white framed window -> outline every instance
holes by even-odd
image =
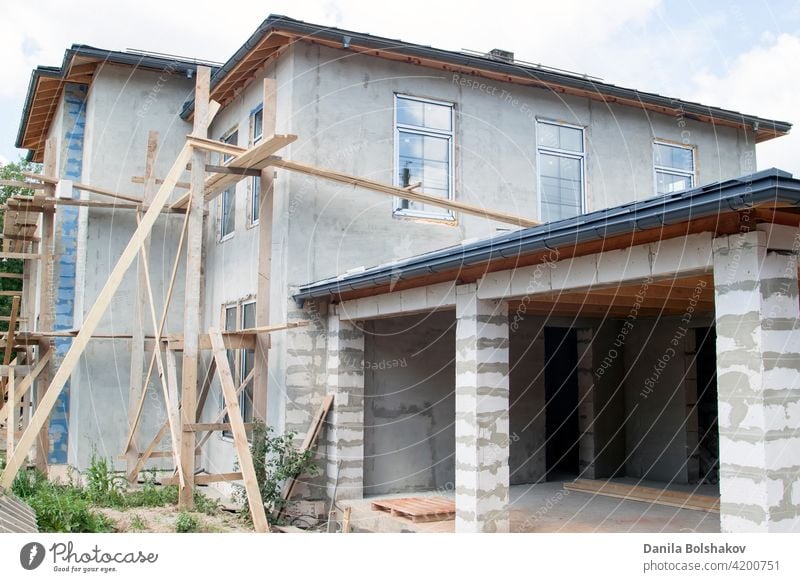
[[[693,188],[695,184],[696,168],[694,146],[682,145],[656,140],[654,144],[654,170],[655,190],[657,195],[663,195]]]
[[[222,318],[223,328],[227,331],[237,331],[255,327],[255,314],[256,304],[255,300],[245,300],[238,303],[223,305]],[[226,353],[233,377],[239,387],[243,383],[254,368],[255,356],[255,351],[247,349],[238,350],[228,349]],[[253,421],[253,382],[251,379],[239,395],[239,404],[243,421],[248,423]],[[222,431],[222,436],[228,438],[232,437],[231,431]],[[227,413],[223,419],[223,423],[229,423]],[[221,409],[225,407],[224,398],[220,402]]]
[[[238,129],[234,129],[225,136],[220,141],[231,145],[238,146]],[[234,155],[230,154],[222,154],[222,159],[223,165],[235,157]]]
[[[252,176],[250,184],[250,194],[248,214],[250,227],[251,226],[259,225],[261,188],[261,176]]]
[[[240,397],[240,406],[244,422],[252,422],[254,417],[253,394],[253,387],[254,383],[251,379],[242,391]],[[256,327],[255,317],[256,317],[256,301],[248,301],[241,304],[240,317],[240,329],[251,329]],[[255,362],[255,350],[245,349],[240,354],[241,360],[238,380],[240,385],[247,379],[249,374],[253,371]]]
[[[420,191],[446,199],[454,199],[453,169],[454,149],[454,107],[451,103],[395,94],[395,185],[403,188],[417,185]],[[446,209],[401,198],[394,197],[394,215],[450,220],[454,220],[454,213]]]
[[[537,119],[536,129],[537,133],[537,155],[539,206],[539,215],[542,222],[550,222],[576,216],[583,213],[585,205],[585,156],[584,127],[541,119]]]
[[[251,144],[254,145],[262,139],[263,135],[263,104],[260,105],[252,111],[250,116]]]
[[[219,197],[219,243],[229,239],[234,235],[235,229],[235,216],[236,186],[232,185],[221,193]]]
[[[236,197],[236,185],[234,184],[220,194],[218,205],[218,241],[221,242],[227,240],[232,237],[235,231]],[[238,129],[233,129],[219,141],[233,145],[238,145]],[[225,164],[235,157],[229,154],[222,154],[222,163]]]

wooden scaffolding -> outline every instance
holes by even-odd
[[[193,129],[164,179],[156,179],[154,167],[158,145],[158,132],[149,132],[144,175],[132,180],[144,184],[144,195],[139,197],[57,178],[54,144],[47,140],[43,174],[28,174],[20,185],[34,190],[34,196],[13,196],[6,201],[2,257],[23,260],[23,274],[3,276],[22,279],[23,290],[15,293],[7,333],[0,344],[3,360],[0,370],[0,423],[5,426],[0,444],[6,448],[7,465],[0,479],[0,487],[8,488],[34,448],[37,469],[47,472],[48,420],[58,398],[90,341],[127,339],[132,343],[128,412],[128,432],[124,448],[128,479],[133,483],[150,459],[169,457],[174,461],[174,476],[170,480],[179,484],[179,504],[183,509],[192,507],[194,484],[242,480],[256,531],[268,532],[265,509],[256,480],[244,423],[239,406],[239,395],[251,381],[266,387],[270,335],[305,323],[270,324],[269,310],[274,170],[296,172],[391,196],[396,196],[521,227],[538,224],[524,218],[418,192],[419,184],[403,188],[283,159],[275,155],[297,136],[275,134],[276,88],[274,79],[264,79],[263,133],[267,137],[249,149],[208,139],[208,128],[221,106],[209,98],[210,69],[197,67]],[[256,327],[235,332],[200,328],[203,243],[203,218],[205,205],[246,176],[260,176],[262,197],[260,214]],[[108,208],[136,213],[137,226],[79,329],[54,331],[54,216],[60,206]],[[184,215],[178,246],[161,312],[157,312],[148,264],[149,238],[157,218],[164,213]],[[96,331],[125,274],[136,263],[137,274],[131,335],[102,334]],[[196,456],[213,431],[231,431],[241,471],[214,475],[195,475]],[[148,386],[155,371],[167,418],[141,452],[136,445]],[[167,334],[164,329],[181,260],[185,263],[183,333]],[[255,368],[237,387],[225,351],[237,349],[255,350]],[[215,377],[219,379],[225,406],[213,423],[202,423],[199,418]],[[306,450],[313,446],[333,399],[328,395],[316,415],[303,446]],[[54,358],[53,339],[71,337],[71,345],[62,358]],[[201,350],[211,351],[210,365],[201,376],[199,368]],[[228,161],[222,166],[208,164],[208,153],[224,154]],[[106,200],[72,198],[72,190],[89,192]],[[176,188],[187,188],[187,193],[170,202]],[[283,490],[287,498],[295,487],[292,479]],[[188,183],[178,182],[188,167],[191,176]],[[256,410],[266,410],[266,401],[254,402]],[[178,385],[178,353],[182,361],[180,386]],[[158,449],[169,434],[169,450]],[[147,325],[155,331],[151,338],[144,335]]]

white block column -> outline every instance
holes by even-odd
[[[335,488],[337,499],[357,499],[363,497],[364,437],[364,332],[354,323],[340,318],[338,306],[332,308],[328,318],[327,357],[327,389],[334,393],[334,403],[328,419],[330,423],[327,434],[327,493],[332,499]]]
[[[456,287],[456,435],[455,476],[456,532],[509,532],[508,506],[509,492],[509,340],[507,303],[495,300],[481,300],[476,297],[477,286],[472,284]]]
[[[714,239],[714,271],[716,315],[720,451],[721,529],[727,532],[800,531],[800,308],[798,302],[797,255],[790,251],[772,251],[767,248],[766,236],[762,231]]]

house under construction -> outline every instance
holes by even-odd
[[[247,430],[258,419],[316,449],[322,475],[288,482],[285,493],[349,507],[360,529],[476,532],[689,527],[698,531],[800,531],[800,343],[798,275],[800,181],[777,169],[756,172],[755,144],[789,133],[790,124],[613,85],[592,77],[522,62],[508,51],[454,52],[270,15],[227,62],[221,65],[157,54],[111,51],[73,44],[59,67],[39,67],[32,75],[17,142],[44,170],[27,178],[36,195],[11,197],[5,209],[2,257],[24,260],[23,289],[4,341],[2,413],[8,461],[0,486],[7,487],[25,464],[86,466],[93,451],[114,459],[133,483],[144,468],[173,469],[184,507],[191,504],[193,486],[244,484],[257,531],[267,531],[247,444]],[[381,508],[410,519],[395,523]]]

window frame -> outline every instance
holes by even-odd
[[[236,231],[235,211],[236,185],[233,185],[222,191],[219,196],[218,207],[218,231],[217,242],[221,243],[231,239],[234,235]],[[224,211],[225,201],[229,198],[233,198],[233,205],[232,212],[234,213],[232,230],[227,233],[223,233],[224,217]]]
[[[654,196],[665,196],[672,193],[658,193],[658,174],[661,173],[679,177],[688,177],[690,181],[689,189],[695,188],[697,183],[697,157],[696,146],[689,144],[679,143],[664,139],[655,138],[653,141],[652,155],[653,163],[653,176]],[[672,167],[659,165],[656,162],[656,145],[660,145],[680,149],[689,150],[692,155],[692,171],[679,170]]]
[[[217,206],[217,244],[232,239],[236,231],[235,203],[236,195],[236,185],[235,183],[218,195]],[[232,230],[228,233],[223,233],[224,215],[223,213],[227,192],[230,192],[230,197],[233,198],[233,223]],[[238,145],[239,137],[239,127],[237,125],[226,132],[219,140],[230,145]],[[226,154],[221,154],[220,160],[222,165],[225,165],[236,156]],[[234,135],[237,137],[235,142],[229,141]]]
[[[220,328],[226,331],[239,331],[243,329],[244,307],[251,304],[256,308],[257,300],[253,295],[238,301],[222,303],[220,313]],[[225,352],[233,352],[233,367],[231,371],[233,377],[238,387],[244,379],[244,352],[249,350],[243,349],[227,350]],[[254,408],[251,403],[250,410],[253,417],[249,419],[244,416],[245,407],[244,404],[247,394],[245,389],[240,393],[238,402],[244,423],[253,422],[255,415]],[[235,329],[229,330],[226,326],[227,316],[228,310],[235,310]],[[220,431],[220,439],[227,441],[233,441],[232,431],[223,431]],[[225,402],[224,397],[220,394],[220,411],[225,410]],[[227,414],[223,417],[223,422],[230,422]],[[255,366],[255,353],[253,365]],[[256,396],[253,392],[253,400]]]
[[[250,121],[249,125],[250,129],[250,142],[251,146],[256,144],[263,139],[263,103],[251,110],[249,117]],[[256,115],[261,113],[261,132],[257,136],[255,133],[255,123]]]
[[[544,223],[543,208],[542,169],[541,154],[559,156],[578,160],[580,164],[581,178],[581,189],[579,199],[580,207],[577,217],[586,212],[586,188],[587,184],[586,171],[586,126],[545,118],[536,117],[536,132],[534,136],[534,141],[536,148],[537,197],[537,207],[538,219]],[[540,145],[538,141],[540,124],[576,129],[581,131],[582,152],[577,152]]]
[[[393,102],[393,133],[394,139],[393,174],[393,184],[397,187],[402,187],[399,181],[400,157],[400,131],[414,134],[437,138],[446,138],[448,142],[448,201],[455,200],[455,104],[452,102],[400,93],[394,93]],[[397,114],[398,110],[398,99],[405,99],[435,105],[450,107],[450,131],[430,129],[418,126],[399,123]],[[427,219],[451,223],[456,221],[454,210],[444,209],[440,212],[430,212],[401,207],[402,201],[407,199],[394,195],[392,213],[394,217]]]
[[[248,229],[259,225],[261,194],[261,176],[252,176],[248,183]],[[258,201],[259,201],[258,205],[255,204],[256,198],[256,184],[258,181]]]

